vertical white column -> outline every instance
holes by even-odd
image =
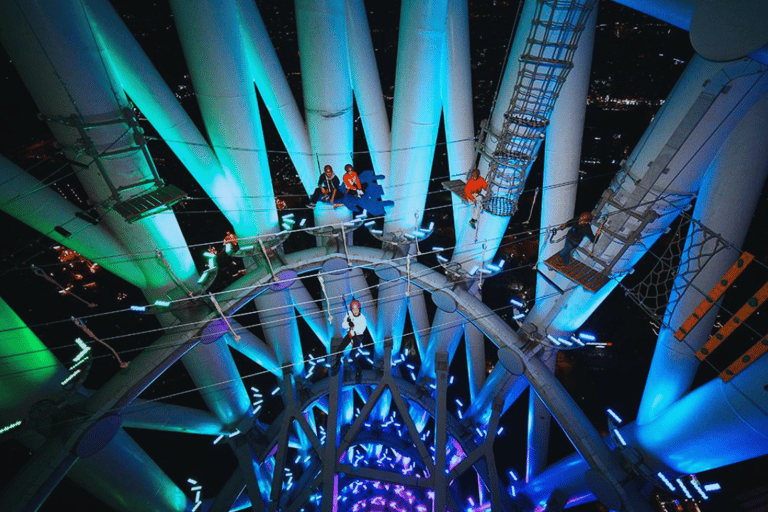
[[[112,6],[107,0],[88,0],[87,5],[98,41],[103,46],[118,81],[127,94],[196,180],[211,197],[225,216],[244,208],[243,199],[240,195],[223,196],[214,194],[214,190],[222,189],[215,184],[225,178],[215,154],[172,92]]]
[[[440,93],[440,82],[441,58],[446,27],[447,0],[405,0],[402,4],[399,32],[398,53],[392,128],[392,157],[389,175],[384,181],[385,195],[395,203],[388,212],[384,227],[387,232],[410,232],[420,227],[429,183],[441,110]]]
[[[390,156],[391,144],[390,127],[370,33],[363,0],[346,0],[347,30],[350,70],[354,94],[374,169],[377,174],[388,174],[390,167]]]
[[[238,195],[249,198],[241,211],[229,212],[228,218],[233,221],[233,226],[240,238],[278,231],[277,213],[256,95],[249,63],[245,56],[239,25],[237,8],[233,0],[219,2],[172,0],[170,3],[208,136],[223,170],[224,179],[217,180],[209,193],[216,197]]]
[[[502,80],[491,117],[488,121],[488,134],[484,142],[485,151],[490,154],[494,151],[499,140],[497,135],[501,133],[504,121],[504,115],[514,94],[514,87],[521,67],[519,57],[523,51],[535,11],[536,0],[526,0],[522,9]],[[452,260],[470,266],[491,260],[509,223],[510,218],[481,213],[478,229],[471,228],[467,222],[456,223],[456,247]],[[481,158],[478,167],[483,177],[488,174],[490,161],[486,158]],[[490,249],[484,252],[483,245]],[[461,214],[458,220],[463,220]]]
[[[314,190],[317,179],[316,167],[311,154],[308,131],[277,56],[255,2],[248,0],[235,0],[239,14],[240,28],[245,54],[249,64],[252,78],[271,117],[307,193],[311,194]]]
[[[304,105],[315,169],[315,177],[312,184],[316,184],[322,167],[329,163],[340,180],[343,173],[344,165],[352,161],[353,98],[348,59],[344,0],[295,0],[304,100]]]
[[[474,139],[475,129],[474,124],[469,28],[468,3],[462,0],[448,0],[448,11],[443,64],[441,76],[444,120],[446,138],[450,179],[466,179],[466,173],[472,165],[475,157]],[[463,226],[468,220],[469,208],[455,194],[451,194],[454,220],[455,225]]]

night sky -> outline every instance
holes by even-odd
[[[687,33],[607,1],[601,0],[584,137],[577,211],[591,210],[618,169],[620,161],[628,156],[693,54]],[[72,340],[83,335],[69,320],[71,316],[87,318],[89,328],[114,343],[127,360],[158,337],[156,319],[128,312],[112,313],[145,302],[141,292],[101,269],[91,272],[87,261],[56,248],[56,244],[1,212],[7,238],[0,253],[0,294],[63,362],[78,352]],[[618,288],[583,327],[612,342],[611,348],[563,352],[558,359],[558,375],[599,431],[607,430],[605,409],[611,407],[631,422],[637,410],[655,342],[653,320]],[[0,141],[0,153],[59,191],[65,197],[87,211],[85,197],[69,165],[56,152],[53,139],[4,51],[0,48],[0,118],[6,129]],[[164,2],[119,0],[112,2],[178,99],[204,134],[202,123],[169,8]],[[487,0],[470,2],[470,25],[476,129],[489,116],[518,7],[517,3]],[[507,315],[510,294],[533,298],[539,200],[533,204],[533,190],[541,184],[541,161],[535,163],[517,214],[511,221],[499,257],[507,258],[510,270],[486,282],[484,302]],[[190,468],[196,468],[212,492],[224,484],[237,462],[227,447],[212,445],[208,437],[133,430],[129,432],[183,490]],[[230,226],[164,143],[150,139],[149,148],[164,179],[186,191],[191,199],[174,206],[183,232],[193,251],[199,270],[203,269],[202,247],[220,241]],[[256,1],[295,96],[301,98],[301,81],[293,7],[283,0]],[[398,2],[366,2],[383,90],[391,116],[397,46]],[[703,482],[719,481],[726,489],[701,508],[710,512],[736,510],[737,497],[765,482],[759,475],[768,474],[766,457],[699,477]],[[262,117],[276,194],[290,211],[307,201],[269,116]],[[440,180],[447,177],[447,161],[442,130],[433,167],[434,186],[428,199],[425,225],[434,220],[437,227],[431,243],[448,247],[453,246],[448,192],[442,192]],[[495,451],[512,462],[519,473],[524,469],[527,392],[502,419],[508,432],[496,442]],[[147,390],[143,398],[174,396],[169,402],[205,408],[182,365],[175,365]],[[73,497],[81,508],[98,511],[105,507],[65,479],[44,504],[42,511],[56,510]],[[0,444],[0,484],[7,482],[28,457],[28,451],[14,440]],[[746,247],[767,264],[765,241],[756,235],[767,232],[768,201],[764,190]],[[94,347],[95,361],[84,386],[97,389],[119,369],[105,348]],[[359,118],[355,115],[355,164],[358,169],[370,166]],[[53,285],[32,273],[32,265],[52,271],[58,283],[74,285],[72,291],[83,301],[59,293]],[[574,451],[555,424],[549,460],[553,462]],[[220,289],[232,282],[241,267],[229,260],[213,289]],[[745,291],[732,293],[724,308],[737,309]],[[234,354],[244,374],[254,373],[255,364]],[[640,262],[635,281],[646,274],[653,262]],[[697,385],[714,377],[711,369],[703,367]],[[295,235],[293,248],[306,246],[312,239]],[[373,243],[364,233],[356,233],[356,244]],[[594,503],[571,510],[605,510]],[[428,256],[421,262],[434,267],[434,257]],[[767,271],[749,278],[766,281]],[[455,365],[466,364],[459,349]],[[147,122],[142,123],[151,139],[154,132]],[[741,341],[739,347],[755,343],[751,338]],[[766,332],[763,323],[756,323],[755,330]],[[621,100],[637,100],[630,106]],[[533,212],[531,225],[524,223]]]

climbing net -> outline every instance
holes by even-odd
[[[716,254],[729,246],[720,236],[687,214],[683,214],[677,222],[669,242],[661,255],[657,255],[657,261],[649,273],[639,282],[631,287],[623,286],[626,295],[642,308],[651,318],[656,330],[663,326],[668,326],[668,322],[680,301],[698,274]],[[686,245],[686,234],[689,241]]]

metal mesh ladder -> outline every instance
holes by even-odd
[[[516,211],[519,198],[523,190],[526,176],[542,141],[557,98],[568,74],[573,66],[572,59],[587,18],[595,3],[593,0],[572,1],[554,0],[537,0],[536,9],[524,49],[520,57],[520,66],[513,94],[508,107],[495,149],[489,155],[487,146],[483,143],[481,152],[490,160],[488,177],[489,191],[488,197],[483,203],[483,208],[490,213],[499,216],[512,216]],[[486,139],[488,129],[486,125],[480,139]]]

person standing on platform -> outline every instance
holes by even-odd
[[[479,210],[482,206],[481,202],[484,197],[482,192],[488,188],[488,185],[485,179],[481,177],[479,169],[473,168],[471,172],[464,189],[464,193],[467,201],[474,204],[473,205],[472,217],[469,222],[470,226],[474,229],[476,229]]]
[[[588,238],[594,244],[601,233],[601,229],[598,229],[597,235],[593,233],[591,224],[593,219],[593,214],[590,212],[585,212],[558,227],[559,230],[570,228],[565,237],[565,244],[563,248],[559,253],[562,260],[563,265],[570,265],[573,252],[575,248],[579,246],[584,238]]]
[[[350,309],[342,322],[342,327],[347,328],[347,332],[344,339],[350,347],[349,362],[355,369],[356,381],[360,382],[362,375],[361,358],[365,359],[366,354],[363,347],[365,335],[367,331],[367,321],[361,310],[361,303],[355,299],[350,302]]]

